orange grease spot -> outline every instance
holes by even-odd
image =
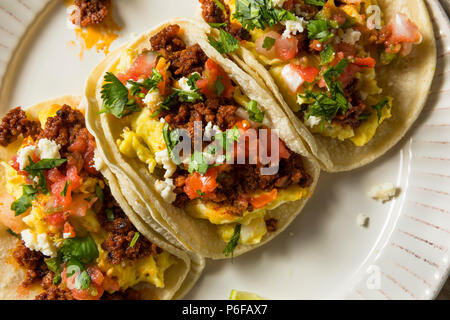
[[[118,37],[118,32],[122,29],[114,20],[112,16],[112,4],[109,10],[110,12],[103,22],[99,24],[95,25],[90,25],[86,27],[82,28],[76,28],[75,33],[77,40],[81,47],[79,54],[80,61],[82,59],[86,50],[90,50],[95,47],[97,53],[103,52],[105,56],[109,53],[109,49],[111,45]],[[64,3],[67,6],[73,5],[73,1],[65,0]],[[69,45],[73,45],[76,43],[70,40]]]

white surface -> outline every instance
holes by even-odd
[[[187,298],[192,299],[226,299],[232,289],[249,291],[270,299],[322,299],[326,298],[409,299],[425,299],[434,297],[447,277],[449,268],[448,251],[450,244],[450,110],[449,55],[450,49],[448,19],[437,7],[437,1],[430,0],[435,20],[441,28],[442,36],[438,36],[439,64],[430,100],[415,129],[395,148],[370,166],[345,174],[323,174],[317,190],[301,216],[283,234],[267,245],[232,261],[208,261],[203,277]],[[65,8],[59,0],[45,16],[48,20],[41,22],[27,43],[23,45],[23,55],[19,56],[17,68],[11,67],[3,81],[0,101],[2,114],[10,107],[29,105],[58,95],[81,94],[85,79],[92,67],[104,57],[94,51],[87,52],[81,62],[78,57],[78,50],[66,44],[75,37],[73,31],[66,28]],[[114,43],[111,49],[128,40],[132,33],[139,33],[169,18],[177,16],[194,16],[197,0],[116,0],[115,14],[123,27],[120,38]],[[10,54],[23,31],[47,0],[2,0],[0,7],[0,75],[10,59]],[[401,190],[400,197],[384,205],[368,198],[365,194],[372,185],[393,181]],[[380,288],[372,289],[367,286],[368,270],[380,274]],[[360,228],[355,222],[355,217],[362,211],[370,218],[370,228]],[[11,81],[6,87],[5,80]],[[24,11],[23,2],[28,8]]]

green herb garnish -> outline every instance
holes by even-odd
[[[265,113],[258,108],[258,105],[256,101],[252,100],[246,105],[246,109],[249,114],[250,121],[251,120],[260,123],[262,123],[264,119]]]
[[[378,124],[381,121],[382,113],[383,108],[386,107],[390,108],[389,104],[389,100],[388,98],[384,98],[384,99],[380,101],[380,102],[375,105],[374,105],[371,107],[377,111],[378,120]]]
[[[233,257],[234,251],[237,246],[239,242],[240,237],[241,225],[239,224],[237,224],[235,228],[234,233],[231,239],[228,243],[224,250],[223,249],[223,254],[227,257],[231,254],[232,258]]]
[[[130,247],[133,248],[138,240],[140,235],[140,233],[139,232],[135,232],[135,233],[130,243]]]
[[[21,239],[21,235],[14,232],[12,229],[8,228],[7,231],[9,234],[19,239]]]
[[[220,81],[220,77],[217,77],[217,79],[215,83],[215,88],[218,96],[220,97],[224,91],[225,90],[225,86],[221,80]]]
[[[208,36],[209,43],[221,54],[230,53],[238,49],[239,49],[240,45],[239,46],[239,41],[235,38],[229,33],[223,29],[220,29],[219,32],[220,32],[218,40],[215,40],[212,36]]]
[[[318,40],[321,42],[328,40],[334,37],[334,35],[329,29],[329,25],[327,21],[328,20],[323,20],[319,19],[321,20],[310,20],[307,25],[308,35],[309,38],[314,40]]]
[[[111,72],[107,72],[103,79],[105,83],[102,87],[101,93],[101,97],[103,101],[102,107],[100,111],[102,113],[109,113],[113,115],[118,118],[121,118],[130,114],[137,111],[140,111],[140,108],[137,104],[134,99],[129,99],[129,94],[128,90],[124,84]]]
[[[159,71],[154,68],[153,67],[152,72],[152,73],[150,78],[146,78],[143,82],[136,82],[128,79],[128,83],[132,85],[129,91],[132,96],[134,96],[142,92],[142,88],[148,91],[155,89],[160,82],[163,81],[163,77]]]
[[[236,11],[233,17],[242,24],[244,28],[250,31],[256,29],[255,28],[263,30],[267,27],[271,27],[281,21],[292,20],[296,20],[295,15],[284,9],[276,8],[273,4],[271,0],[236,0]]]
[[[38,189],[37,189],[30,185],[24,185],[22,186],[23,190],[23,193],[21,197],[13,202],[11,205],[11,210],[15,212],[15,216],[18,216],[26,212],[32,205],[32,201],[36,199],[36,194],[38,193]]]
[[[269,37],[265,37],[265,39],[264,39],[262,47],[267,50],[271,50],[274,45],[276,41],[274,38]]]

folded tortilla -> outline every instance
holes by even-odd
[[[242,47],[228,56],[243,69],[254,77],[261,86],[270,91],[283,108],[286,114],[294,123],[298,133],[305,142],[311,152],[319,161],[323,170],[330,172],[348,171],[369,164],[384,154],[400,141],[419,116],[426,102],[433,78],[436,66],[436,48],[433,28],[426,5],[422,0],[377,0],[386,21],[390,21],[397,12],[405,13],[419,28],[423,36],[423,40],[419,45],[415,45],[411,54],[390,65],[377,68],[377,80],[379,85],[383,90],[383,94],[393,98],[392,117],[381,124],[378,128],[375,135],[367,145],[358,147],[348,139],[343,141],[325,136],[319,133],[311,133],[309,128],[291,111],[297,107],[289,104],[285,101],[293,101],[284,97],[268,70],[261,64],[251,51]],[[217,35],[215,30],[210,29],[206,32]]]
[[[164,272],[164,287],[158,288],[150,283],[139,283],[132,289],[139,290],[141,299],[157,300],[180,299],[189,291],[199,278],[205,266],[204,259],[194,254],[182,251],[171,244],[142,220],[129,204],[130,198],[138,198],[131,192],[127,193],[128,201],[126,201],[119,181],[104,164],[100,164],[100,171],[106,184],[109,186],[111,193],[121,208],[139,232],[149,240],[171,256],[175,263]],[[2,278],[0,285],[0,300],[18,299],[22,300],[34,298],[43,291],[40,282],[26,288],[20,286],[25,277],[24,268],[19,267],[12,256],[12,252],[16,246],[18,240],[8,232],[10,230],[0,222],[0,270]],[[65,96],[45,101],[25,109],[24,109],[30,119],[38,119],[39,114],[55,105],[68,105],[79,110],[80,98],[73,96]],[[5,148],[0,146],[0,159],[8,163],[12,156],[16,155],[21,143],[20,139]],[[0,185],[0,194],[6,193],[5,168],[0,165],[0,176],[2,177]]]
[[[183,31],[181,37],[188,47],[197,43],[208,57],[224,69],[231,79],[249,99],[257,101],[259,107],[264,111],[270,127],[278,130],[278,136],[286,145],[292,151],[303,156],[303,162],[306,170],[312,178],[313,182],[308,189],[308,195],[312,194],[318,180],[320,169],[318,164],[309,154],[301,139],[296,135],[294,127],[284,114],[281,108],[269,92],[260,87],[253,79],[228,58],[224,57],[209,44],[206,34],[208,26],[200,28],[198,22],[182,19],[175,19],[159,26],[143,34],[130,44],[116,51],[93,70],[86,84],[85,95],[82,103],[85,104],[88,130],[96,137],[98,147],[108,167],[119,179],[125,198],[130,199],[130,193],[136,193],[139,197],[140,206],[130,203],[142,219],[174,244],[182,247],[206,257],[217,259],[231,257],[222,253],[227,244],[218,234],[217,226],[206,220],[194,218],[185,211],[165,202],[155,188],[156,177],[150,173],[146,164],[137,159],[128,158],[121,153],[116,143],[126,126],[126,122],[109,114],[98,114],[102,106],[101,90],[105,73],[114,71],[119,64],[121,52],[127,51],[135,56],[145,50],[151,49],[149,39],[171,24],[178,24]],[[242,254],[266,243],[284,230],[300,212],[309,196],[296,201],[288,202],[268,211],[266,215],[277,219],[278,223],[276,231],[265,235],[258,244],[239,244],[234,251],[234,256]]]

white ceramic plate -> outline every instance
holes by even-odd
[[[300,217],[279,237],[264,247],[231,261],[209,261],[203,277],[187,298],[196,299],[226,299],[232,289],[250,291],[271,299],[432,299],[438,294],[449,273],[450,223],[450,103],[450,32],[449,21],[437,0],[429,0],[428,5],[433,18],[438,46],[438,68],[427,106],[414,128],[398,146],[372,165],[349,173],[329,175],[323,174],[318,189]],[[94,51],[87,52],[83,60],[79,60],[77,49],[66,44],[74,38],[74,32],[66,27],[67,16],[61,0],[1,0],[0,5],[0,73],[1,81],[0,110],[3,115],[7,109],[20,105],[26,106],[55,96],[67,94],[81,94],[85,79],[92,67],[104,57]],[[123,28],[113,48],[129,39],[132,33],[142,32],[166,19],[178,16],[193,16],[197,11],[197,0],[116,0],[115,14]],[[372,185],[391,181],[402,189],[399,199],[383,205],[367,198],[366,192]],[[356,216],[363,212],[371,218],[368,230],[356,225]]]

